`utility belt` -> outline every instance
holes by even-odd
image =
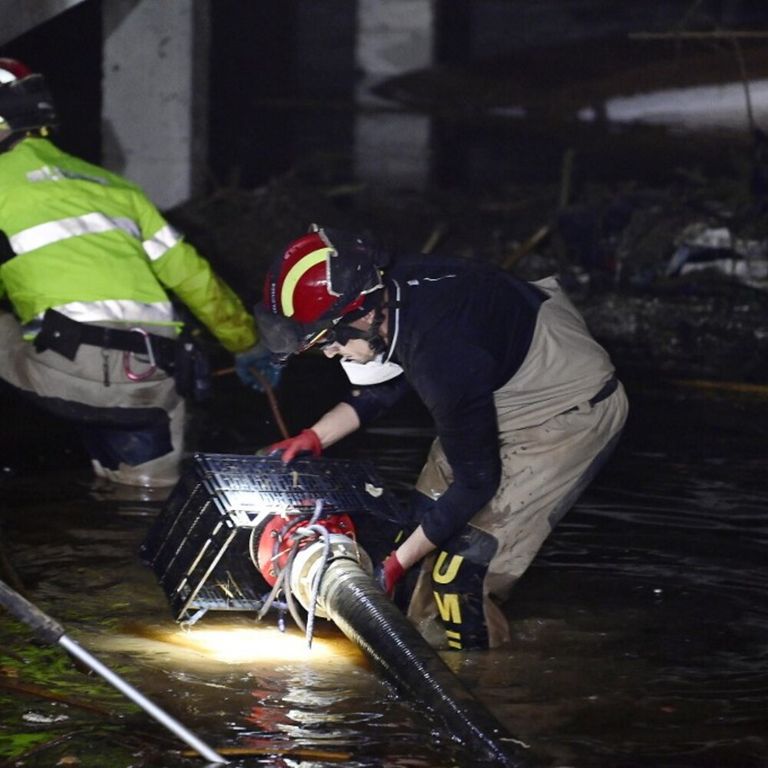
[[[614,393],[618,386],[618,379],[614,376],[605,383],[601,388],[587,403],[592,407],[606,399]],[[568,413],[579,410],[579,406],[575,406],[563,412]]]
[[[142,328],[124,329],[93,325],[76,321],[53,309],[47,309],[44,315],[41,327],[33,342],[37,352],[51,350],[73,361],[81,345],[95,346],[105,350],[123,351],[124,371],[130,380],[139,381],[149,378],[159,368],[173,376],[178,394],[184,397],[191,396],[198,400],[205,400],[210,393],[210,366],[205,352],[191,334],[184,332],[176,338],[170,338],[150,333]],[[131,368],[131,354],[143,356],[142,362],[149,367],[138,373]],[[110,386],[106,367],[104,386]]]

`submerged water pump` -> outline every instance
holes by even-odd
[[[323,501],[318,499],[311,517],[301,514],[285,516],[276,514],[263,525],[252,530],[250,545],[252,561],[272,590],[259,611],[259,619],[271,608],[278,607],[278,626],[284,630],[284,612],[289,611],[296,624],[305,630],[310,646],[315,617],[332,618],[320,596],[320,588],[329,565],[339,559],[346,560],[372,574],[372,564],[370,558],[355,539],[355,526],[349,514],[323,514]],[[296,602],[307,612],[307,623],[299,613]],[[282,594],[285,598],[283,603],[276,599]]]
[[[318,547],[325,547],[325,532],[330,536],[342,536],[353,543],[360,563],[369,563],[390,550],[389,535],[395,535],[399,504],[370,463],[346,460],[297,458],[287,467],[278,456],[195,454],[191,465],[172,492],[141,547],[142,558],[152,567],[169,601],[176,620],[188,624],[198,621],[209,611],[262,611],[297,541],[297,554],[315,541]],[[317,527],[312,536],[298,536],[297,531],[310,525]],[[300,594],[303,581],[297,576]],[[364,540],[366,553],[358,544]],[[349,543],[344,550],[349,555]]]

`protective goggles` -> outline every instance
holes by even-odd
[[[369,332],[354,328],[346,324],[339,324],[329,328],[325,328],[306,339],[302,351],[314,346],[322,349],[326,348],[333,344],[345,345],[354,339],[358,339],[367,338]]]
[[[255,315],[264,343],[271,352],[282,359],[294,354],[299,354],[314,346],[322,348],[334,343],[345,344],[355,338],[365,338],[367,332],[355,329],[344,323],[328,326],[326,320],[319,324],[300,324],[279,315],[274,315],[261,305],[257,305]]]

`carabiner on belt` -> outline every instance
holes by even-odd
[[[150,334],[145,329],[138,327],[130,328],[131,331],[139,333],[144,336],[148,361],[141,360],[140,362],[147,362],[149,366],[148,369],[140,373],[135,372],[131,370],[131,356],[132,352],[126,350],[123,354],[123,367],[126,377],[132,381],[142,381],[148,378],[155,373],[157,367],[151,343]]]

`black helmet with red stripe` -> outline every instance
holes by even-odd
[[[331,330],[358,318],[380,305],[383,292],[382,269],[387,263],[386,255],[371,240],[358,235],[313,225],[308,233],[290,243],[272,265],[265,280],[263,302],[257,307],[256,316],[265,345],[275,354],[284,357],[300,352],[321,341]]]
[[[7,58],[0,58],[0,133],[5,134],[5,140],[20,133],[53,127],[58,124],[58,118],[52,98],[42,75],[34,73],[24,64],[18,60]]]

